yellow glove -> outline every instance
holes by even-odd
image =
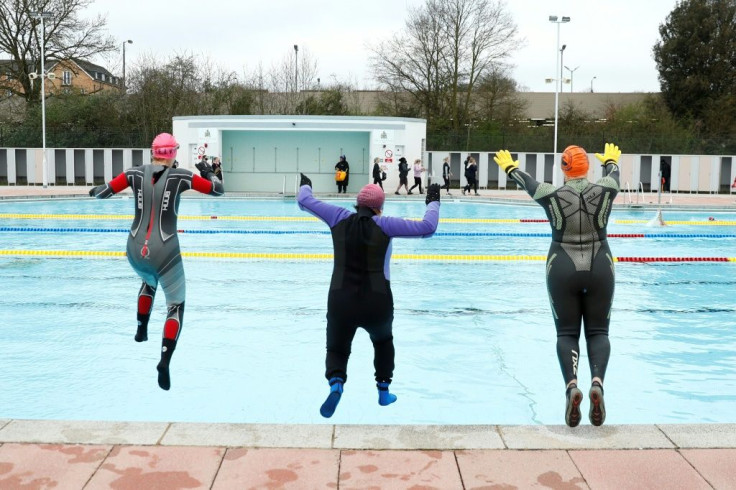
[[[504,170],[507,175],[513,170],[519,168],[519,162],[513,160],[509,151],[507,150],[499,150],[494,157],[494,161]]]
[[[621,154],[621,151],[618,146],[612,143],[606,143],[605,145],[604,154],[602,155],[598,153],[595,154],[596,158],[601,162],[603,166],[611,162],[618,165],[618,160]]]

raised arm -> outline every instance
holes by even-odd
[[[309,213],[326,223],[332,229],[336,224],[353,214],[348,210],[340,206],[337,206],[323,202],[313,197],[312,193],[311,180],[303,174],[301,174],[300,190],[297,199],[298,204],[300,209]]]
[[[494,157],[494,160],[502,170],[504,170],[508,177],[512,179],[517,183],[533,198],[534,198],[540,185],[544,184],[537,181],[528,174],[520,170],[519,169],[519,162],[513,160],[509,151],[507,150],[499,150]]]
[[[621,154],[621,151],[617,145],[610,143],[605,143],[604,152],[602,155],[598,153],[595,154],[596,158],[600,161],[603,168],[603,177],[598,180],[597,184],[606,187],[612,188],[618,191],[620,188],[619,172],[618,161]]]
[[[420,221],[384,216],[376,216],[373,218],[380,228],[390,237],[402,237],[427,238],[432,236],[435,232],[437,228],[439,219],[440,199],[440,188],[439,184],[432,184],[427,189],[427,196],[425,201],[427,205],[423,219]]]

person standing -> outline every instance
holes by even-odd
[[[566,387],[565,422],[570,427],[578,426],[581,418],[580,407],[583,395],[577,384],[577,372],[580,349],[579,340],[583,322],[592,382],[589,393],[590,405],[589,418],[592,425],[601,426],[606,416],[603,394],[603,382],[610,355],[609,327],[615,283],[614,260],[607,241],[607,226],[613,202],[620,188],[618,161],[622,151],[615,145],[607,142],[603,154],[595,154],[603,168],[603,177],[594,184],[587,181],[589,163],[586,151],[578,146],[568,146],[562,154],[561,168],[564,174],[564,185],[558,188],[551,184],[538,182],[528,174],[518,169],[518,161],[514,161],[507,150],[498,151],[493,160],[539,204],[545,209],[552,232],[552,239],[547,257],[546,276],[547,289],[557,332],[557,354]]]
[[[374,366],[379,405],[386,406],[396,401],[397,396],[388,391],[393,377],[395,352],[392,330],[394,308],[389,269],[393,237],[430,238],[435,232],[439,221],[440,187],[437,183],[429,186],[425,202],[427,207],[422,221],[383,216],[384,192],[377,184],[366,184],[356,196],[356,212],[315,199],[312,194],[311,180],[302,173],[297,201],[300,208],[325,222],[331,230],[334,252],[334,263],[327,304],[327,317],[325,375],[331,389],[319,412],[327,419],[332,416],[340,400],[347,377],[347,366],[353,339],[358,327],[364,328],[369,334],[374,350]]]
[[[338,194],[339,192],[345,193],[349,182],[349,165],[346,159],[346,155],[340,155],[338,163],[335,165],[336,175],[336,182],[338,190]]]
[[[152,141],[152,163],[128,169],[109,182],[91,189],[88,195],[101,199],[108,198],[131,186],[134,195],[135,213],[127,241],[126,253],[129,263],[142,280],[138,296],[136,343],[147,341],[148,325],[157,288],[160,283],[165,295],[167,308],[167,315],[164,326],[160,361],[157,366],[159,387],[166,391],[170,389],[169,365],[182,328],[186,289],[184,271],[177,232],[178,208],[182,191],[193,189],[204,194],[220,196],[224,193],[222,184],[204,158],[196,166],[201,175],[196,175],[186,169],[176,168],[176,157],[179,146],[172,134],[161,133]]]
[[[373,184],[379,185],[383,189],[382,181],[383,181],[382,173],[383,173],[381,168],[379,164],[381,159],[377,157],[374,160],[374,165],[372,170]]]
[[[446,189],[446,195],[451,196],[450,189],[450,181],[453,174],[452,174],[449,161],[449,156],[446,156],[443,160],[442,172],[442,176],[444,181],[444,185],[443,188]]]
[[[408,178],[409,168],[407,161],[404,156],[399,159],[398,169],[399,177],[399,184],[395,193],[395,194],[399,195],[399,190],[403,185],[406,190],[409,194],[408,182]]]
[[[215,157],[213,158],[212,167],[213,171],[216,177],[224,184],[221,161],[219,157]]]
[[[412,194],[413,189],[418,186],[420,194],[424,194],[422,188],[422,173],[426,170],[422,163],[421,159],[416,159],[413,165],[414,185],[408,190],[408,194]]]
[[[479,195],[477,191],[478,190],[477,173],[477,164],[473,156],[468,156],[465,163],[465,175],[467,182],[463,189],[463,195],[467,193],[470,194],[470,190],[473,189],[476,196]]]

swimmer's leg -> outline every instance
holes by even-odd
[[[173,353],[176,347],[182,324],[184,307],[184,302],[180,304],[169,306],[167,317],[164,328],[160,361],[157,366],[158,374],[158,384],[164,390],[169,390],[171,385],[170,381],[169,366]]]
[[[328,297],[328,303],[326,337],[325,376],[330,385],[330,393],[320,409],[321,416],[328,418],[332,416],[340,400],[343,390],[343,386],[347,379],[347,366],[353,341],[357,328],[351,317],[355,307],[345,300],[339,291],[331,291]]]
[[[375,376],[378,392],[378,403],[382,406],[386,406],[397,401],[397,396],[389,392],[389,386],[392,380],[394,366],[395,350],[392,337],[389,331],[389,337],[381,340],[375,340],[371,333],[371,338],[374,348],[374,358]]]
[[[583,394],[576,384],[572,384],[567,388],[566,395],[566,401],[565,420],[567,425],[571,427],[575,427],[579,425],[581,418],[580,405],[583,398]]]
[[[333,415],[340,400],[343,391],[344,379],[337,377],[329,379],[330,389],[330,393],[320,408],[320,414],[327,419]]]
[[[138,296],[137,321],[137,331],[134,338],[136,342],[140,342],[147,341],[148,323],[150,319],[153,303],[156,292],[156,287],[148,285],[144,280],[139,291]]]

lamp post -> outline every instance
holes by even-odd
[[[561,75],[557,80],[555,86],[555,98],[554,121],[554,142],[553,149],[555,162],[557,158],[558,122],[559,98],[559,93],[562,81]],[[559,47],[560,35],[560,25],[563,23],[568,23],[571,17],[563,16],[559,18],[556,16],[549,16],[549,21],[553,23],[557,24],[557,39],[556,43],[557,59],[556,72],[562,74],[561,61],[561,57],[562,51]],[[553,172],[553,183],[556,184],[557,178],[558,172]]]
[[[126,54],[126,44],[132,44],[133,42],[132,40],[128,40],[122,43],[122,81],[123,93],[126,93],[126,57],[125,52]]]
[[[590,87],[590,92],[592,93],[594,92],[593,87],[593,82],[597,77],[598,76],[594,76],[591,80]]]
[[[573,69],[568,68],[570,67],[565,66],[565,70],[566,69],[569,71],[570,75],[570,81],[571,89],[570,91],[572,94],[573,90],[573,76],[574,72],[581,66],[577,66]]]
[[[294,43],[295,59],[295,92],[299,91],[298,90],[298,45]]]
[[[45,80],[47,76],[51,79],[55,78],[53,73],[45,74],[45,30],[44,19],[52,19],[54,15],[50,12],[41,11],[37,12],[29,12],[33,18],[40,19],[41,27],[41,40],[40,44],[41,62],[41,71],[40,75],[33,73],[28,76],[32,79],[39,75],[41,79],[41,93],[42,115],[42,150],[43,154],[42,163],[42,178],[43,188],[48,188],[48,168],[46,150],[46,128],[45,105]]]
[[[564,52],[566,48],[566,44],[563,44],[561,48],[560,49],[560,77],[561,81],[564,77],[564,74],[563,69],[564,63],[563,58],[564,60]],[[560,84],[560,91],[562,91],[562,87]]]

